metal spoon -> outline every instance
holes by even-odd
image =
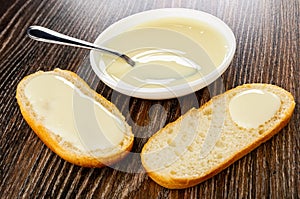
[[[27,34],[28,34],[30,38],[35,40],[40,41],[51,43],[66,45],[77,47],[79,47],[92,50],[96,50],[109,53],[117,56],[125,60],[129,65],[133,66],[136,64],[135,63],[131,58],[124,54],[113,50],[97,46],[97,45],[78,39],[65,35],[49,29],[39,26],[30,26],[27,30]]]

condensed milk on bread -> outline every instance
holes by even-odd
[[[242,92],[234,96],[231,100],[229,104],[229,111],[232,119],[240,126],[247,128],[256,128],[260,125],[264,123],[273,117],[280,107],[281,102],[279,97],[273,93],[257,89],[251,89]]]
[[[61,137],[62,141],[69,142],[75,147],[84,151],[92,151],[98,149],[104,149],[116,146],[123,140],[125,128],[119,118],[114,115],[98,102],[86,95],[81,91],[71,82],[60,76],[46,73],[32,78],[25,87],[25,95],[31,103],[32,108],[37,115],[39,115],[43,125],[52,132],[57,133],[57,135]]]

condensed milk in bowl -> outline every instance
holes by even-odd
[[[234,35],[229,27],[222,21],[218,18],[207,13],[195,10],[179,8],[166,8],[147,11],[135,14],[125,18],[113,24],[100,34],[96,39],[95,44],[116,50],[129,56],[136,63],[133,67],[121,59],[115,56],[94,51],[90,52],[90,61],[93,69],[97,75],[102,81],[113,89],[124,94],[135,97],[147,99],[167,99],[182,96],[196,91],[206,86],[218,78],[228,67],[234,55],[236,47],[236,43]]]

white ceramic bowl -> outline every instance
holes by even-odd
[[[91,51],[90,54],[90,60],[92,68],[99,78],[107,85],[118,92],[131,96],[147,99],[165,99],[177,97],[189,94],[198,90],[208,85],[217,79],[228,67],[234,55],[236,47],[236,42],[235,37],[231,29],[220,19],[210,14],[200,11],[181,8],[166,8],[162,9],[151,10],[135,14],[122,19],[110,26],[98,36],[94,43],[101,46],[106,41],[122,33],[127,30],[145,22],[168,17],[178,17],[196,20],[202,23],[208,24],[222,35],[227,44],[227,53],[222,62],[218,65],[214,71],[197,80],[183,84],[170,87],[154,88],[140,88],[129,85],[123,82],[117,82],[105,72],[103,68],[99,67],[99,52]]]

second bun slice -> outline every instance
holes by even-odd
[[[53,71],[46,72],[40,71],[26,77],[18,84],[16,97],[23,117],[38,136],[48,147],[58,155],[67,161],[80,166],[89,167],[100,167],[112,164],[126,156],[132,148],[134,137],[131,128],[126,122],[123,115],[119,111],[116,106],[94,91],[78,76],[75,73],[64,70],[56,69]]]
[[[180,189],[193,186],[215,175],[227,167],[240,158],[248,153],[280,131],[287,123],[291,117],[295,106],[295,102],[293,96],[288,92],[278,86],[267,84],[246,84],[230,90],[218,96],[214,97],[204,105],[198,109],[192,109],[172,123],[169,124],[152,136],[144,146],[141,155],[142,164],[150,177],[156,182],[162,186],[172,189]]]

